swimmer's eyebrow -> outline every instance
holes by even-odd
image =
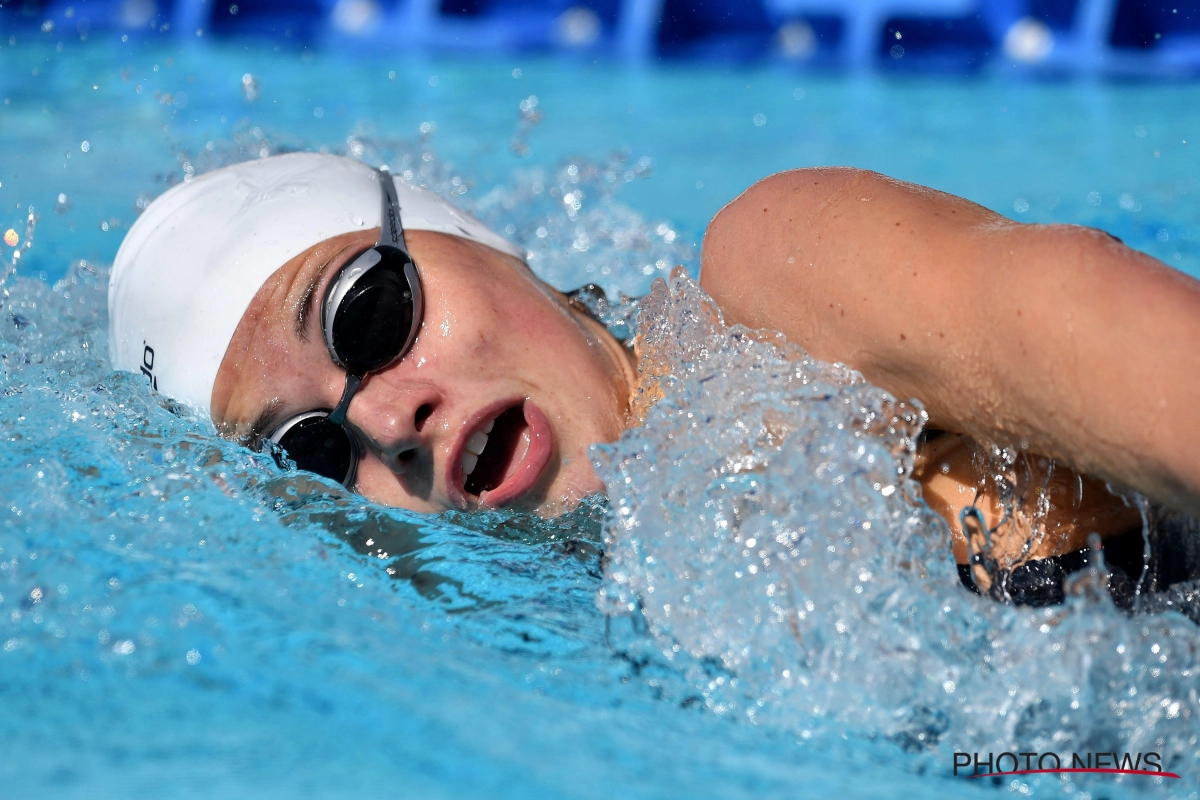
[[[261,446],[273,424],[272,420],[276,415],[281,405],[281,399],[275,398],[268,403],[252,422],[247,433],[239,438],[239,443],[253,450],[260,450]]]
[[[316,291],[329,267],[337,261],[345,252],[345,247],[330,255],[328,259],[319,267],[307,285],[296,306],[296,313],[293,321],[294,331],[298,338],[305,342],[309,341],[308,328],[309,321],[316,314]]]

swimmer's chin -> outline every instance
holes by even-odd
[[[555,464],[551,471],[556,474],[544,476],[551,479],[546,481],[547,488],[539,492],[535,492],[506,507],[507,510],[520,511],[533,514],[545,519],[550,519],[574,512],[580,505],[589,500],[607,497],[606,487],[589,465],[586,471],[581,470],[572,475],[563,474],[573,471],[571,460],[565,459]]]
[[[586,480],[580,481],[578,485],[572,485],[562,488],[553,486],[553,480],[547,490],[531,492],[518,500],[498,508],[490,508],[485,504],[478,505],[474,510],[497,510],[531,514],[544,519],[550,519],[574,512],[582,504],[586,501],[607,496],[603,483],[592,473]]]

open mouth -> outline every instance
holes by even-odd
[[[536,488],[555,456],[554,434],[548,417],[530,398],[496,405],[495,410],[479,417],[471,434],[457,444],[458,455],[448,465],[447,484],[460,507],[502,508],[520,500]]]
[[[529,426],[526,422],[521,404],[504,411],[471,436],[466,443],[461,459],[464,479],[464,489],[470,495],[477,497],[500,486],[520,462],[529,446]]]

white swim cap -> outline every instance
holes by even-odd
[[[375,169],[352,159],[328,154],[294,153],[231,165],[176,186],[152,202],[127,233],[115,260],[109,285],[110,357],[114,368],[144,374],[154,388],[208,415],[217,371],[239,322],[258,290],[275,271],[305,250],[336,235],[381,225],[380,187]],[[404,229],[435,231],[475,241],[524,260],[521,249],[432,192],[395,179]]]

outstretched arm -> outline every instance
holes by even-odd
[[[1200,283],[1096,230],[1075,226],[1018,224],[963,199],[868,172],[849,169],[807,169],[778,174],[759,182],[721,211],[708,227],[703,248],[701,281],[732,323],[779,330],[820,359],[844,362],[899,397],[919,397],[930,414],[931,426],[1029,449],[1194,514],[1200,514]]]

